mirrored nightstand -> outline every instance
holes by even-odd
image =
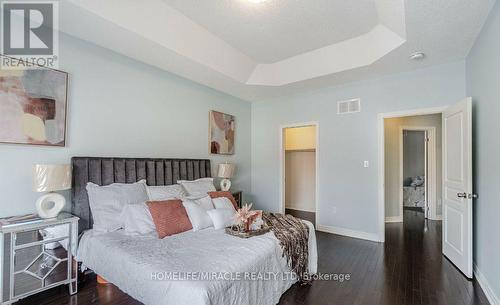
[[[75,294],[77,290],[77,264],[72,260],[77,248],[78,224],[78,217],[62,212],[57,218],[35,220],[0,226],[0,304],[10,304],[26,297],[57,286],[68,284],[70,294]]]

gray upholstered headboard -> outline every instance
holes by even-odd
[[[71,161],[72,165],[72,213],[80,218],[79,225],[79,232],[92,228],[93,224],[86,187],[87,183],[90,182],[100,185],[108,185],[114,183],[131,183],[146,179],[148,185],[169,185],[174,184],[179,180],[193,180],[206,177],[211,177],[211,165],[210,160],[202,159],[159,159],[137,158],[111,158],[89,157],[73,157]]]

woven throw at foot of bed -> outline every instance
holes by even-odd
[[[276,213],[263,213],[263,219],[273,232],[277,239],[278,239],[283,250],[283,254],[287,259],[292,271],[298,276],[300,281],[303,283],[309,282],[308,271],[308,244],[309,228],[303,221],[291,215],[285,215]]]

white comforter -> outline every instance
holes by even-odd
[[[227,235],[223,231],[210,228],[196,232],[187,232],[159,240],[156,236],[129,236],[120,231],[108,233],[98,233],[92,230],[85,233],[80,242],[77,257],[82,263],[134,298],[148,305],[273,305],[278,303],[281,296],[295,281],[290,278],[282,278],[283,274],[288,274],[290,269],[282,255],[282,250],[273,233],[247,239],[242,239]],[[316,239],[313,224],[306,222],[310,228],[309,241],[309,271],[313,274],[317,272],[317,256]],[[226,280],[184,280],[189,276],[204,276],[215,271],[218,276],[225,276]],[[164,277],[168,275],[179,278],[169,280]],[[267,276],[266,279],[255,278],[258,276]]]

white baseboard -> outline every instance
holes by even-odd
[[[497,296],[494,291],[485,277],[478,268],[478,267],[474,262],[474,273],[475,277],[482,289],[491,305],[500,305],[500,300]]]
[[[436,215],[435,217],[430,220],[432,220],[441,221],[442,219],[442,215]]]
[[[305,209],[292,207],[286,206],[285,205],[285,209],[300,211],[305,212],[309,212],[314,213],[317,211]]]
[[[403,218],[400,216],[392,216],[390,217],[386,217],[385,220],[386,223],[390,223],[403,222]]]
[[[364,232],[362,231],[358,231],[337,227],[328,226],[322,225],[317,225],[316,228],[318,231],[335,234],[360,239],[378,242],[381,242],[379,237],[378,234]]]

